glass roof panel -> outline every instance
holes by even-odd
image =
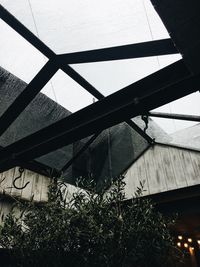
[[[188,121],[188,126],[183,129],[181,129],[171,134],[172,139],[170,143],[173,144],[183,147],[193,148],[194,149],[200,151],[200,133],[199,129],[200,125],[199,123],[191,125]]]
[[[59,2],[54,0],[17,0],[13,1],[7,0],[1,0],[1,4],[7,9],[57,53],[68,53],[76,51],[81,51],[106,47],[123,45],[170,37],[159,17],[156,13],[149,0],[112,0],[108,1],[104,0],[99,1],[89,0],[59,0]],[[106,96],[174,62],[180,58],[180,55],[172,55],[168,56],[164,56],[106,62],[79,64],[72,65],[72,67],[82,75],[102,93]],[[29,82],[41,68],[46,61],[45,57],[2,21],[0,21],[0,33],[2,37],[0,45],[0,51],[1,65],[6,69],[25,81]],[[64,73],[59,70],[45,87],[42,92],[61,105],[72,112],[74,112],[90,104],[94,101],[92,96]],[[199,94],[193,94],[156,109],[156,111],[199,115]],[[185,128],[194,124],[193,122],[178,121],[153,118],[167,133],[172,133]]]
[[[59,2],[54,0],[27,0],[29,1],[21,0],[10,1],[8,0],[2,0],[2,5],[6,8],[31,30],[37,33],[38,37],[40,38],[57,53],[67,53],[77,51],[87,50],[120,45],[142,42],[154,39],[167,38],[168,34],[159,17],[153,8],[149,0],[108,0],[95,1],[93,0],[59,0]]]
[[[142,58],[123,60],[112,61],[93,63],[79,64],[75,64],[71,65],[75,70],[92,84],[99,91],[106,96],[113,93],[134,82],[158,70],[159,68],[156,57],[152,57],[150,58]]]
[[[171,134],[176,133],[178,131],[183,130],[187,128],[197,124],[196,122],[184,121],[179,120],[175,119],[156,118],[155,118],[152,118],[166,133]]]
[[[159,16],[156,12],[150,0],[141,0],[142,3],[143,1],[143,6],[146,16],[147,21],[148,23],[151,34],[152,39],[160,39],[169,38],[169,35],[166,29]]]
[[[71,65],[75,70],[87,80],[97,89],[106,96],[119,90],[126,86],[139,80],[145,77],[174,62],[180,59],[180,55],[165,55],[167,56],[151,57],[141,58],[122,60],[110,61],[93,63],[75,64]]]
[[[183,57],[179,54],[175,54],[173,55],[168,55],[160,56],[156,57],[158,58],[158,64],[160,68],[163,68],[181,59]]]
[[[1,38],[0,45],[0,60],[1,58],[0,64],[3,68],[7,70],[26,82],[29,83],[35,75],[36,75],[46,62],[48,60],[43,55],[28,42],[17,33],[5,23],[0,19],[0,34]]]
[[[176,145],[187,148],[191,148],[195,149],[200,150],[200,133],[199,128],[200,124],[195,122],[186,121],[182,121],[175,119],[154,118],[151,119],[161,128],[161,129],[165,131],[166,134],[168,134],[168,140],[163,140],[163,138],[156,137],[155,140],[158,142]]]
[[[156,109],[154,111],[169,113],[192,115],[199,115],[200,113],[200,104],[199,106],[200,100],[200,93],[198,92],[189,95],[185,97],[179,99]],[[168,133],[174,133],[174,132],[182,130],[197,124],[196,122],[188,121],[184,121],[171,119],[157,118],[153,118],[160,126],[161,127]]]
[[[39,93],[26,108],[9,127],[0,139],[0,144],[4,146],[8,145],[48,126],[68,116],[73,112],[93,103],[93,96],[91,95],[75,82],[64,73],[62,71],[58,71],[41,91],[44,93]],[[2,77],[6,78],[1,80],[1,93],[0,97],[1,103],[0,108],[1,114],[5,111],[9,105],[11,105],[19,94],[26,88],[26,83],[19,79],[15,76],[7,72],[2,69]],[[46,96],[47,94],[50,98]]]
[[[61,70],[59,70],[52,78],[43,89],[41,92],[43,93],[63,107],[71,112],[74,112],[79,110],[93,103],[93,102],[97,100],[88,92]]]

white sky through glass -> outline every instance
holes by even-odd
[[[54,0],[0,0],[0,3],[22,22],[27,27],[32,31],[53,50],[58,54],[130,44],[159,39],[168,38],[169,36],[163,24],[153,8],[149,0]],[[73,68],[85,78],[101,92],[106,96],[120,89],[129,84],[134,82],[159,69],[174,62],[181,57],[178,55],[164,56],[115,61],[72,65]],[[12,29],[8,30],[2,21],[0,21],[0,65],[20,78],[27,82],[29,82],[45,63],[46,59],[43,55],[15,33]],[[88,93],[60,71],[53,78],[42,91],[51,98],[73,112],[93,102],[93,96]],[[200,107],[199,103],[200,97],[200,93],[195,93],[166,105],[157,109],[157,111],[200,115]],[[189,122],[161,119],[154,119],[166,132],[171,133],[187,127],[193,125],[193,122]]]

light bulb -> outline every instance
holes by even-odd
[[[181,242],[178,242],[177,245],[179,247],[181,247]]]
[[[186,243],[184,243],[184,247],[187,248],[188,248],[188,244]]]
[[[190,238],[188,238],[188,242],[190,242],[191,244],[192,240],[191,238]]]
[[[194,247],[189,247],[189,251],[191,255],[194,255]]]
[[[183,238],[180,234],[178,237],[179,240],[182,240]]]

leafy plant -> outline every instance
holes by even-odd
[[[47,203],[37,204],[33,202],[25,203],[19,206],[21,211],[20,216],[16,216],[12,211],[5,219],[4,224],[0,230],[0,245],[14,252],[16,263],[20,266],[102,266],[112,267],[117,266],[121,267],[178,266],[180,256],[169,230],[169,226],[175,222],[171,219],[167,219],[155,209],[153,204],[149,199],[140,197],[143,191],[143,183],[138,189],[134,198],[128,201],[125,200],[123,177],[120,177],[111,187],[109,191],[103,190],[97,194],[93,182],[87,185],[88,190],[78,190],[70,199],[66,199],[63,188],[64,187],[57,183],[52,184],[49,189],[49,199]]]

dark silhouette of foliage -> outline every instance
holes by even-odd
[[[133,266],[138,267],[178,266],[180,258],[179,253],[175,245],[169,229],[170,224],[175,222],[171,219],[167,219],[160,213],[156,211],[153,204],[149,199],[141,197],[143,189],[143,183],[138,189],[133,199],[125,202],[124,186],[123,177],[120,177],[111,187],[109,191],[103,190],[96,195],[92,182],[88,186],[88,190],[84,191],[80,190],[72,195],[69,201],[64,197],[63,190],[63,186],[53,183],[49,189],[49,199],[47,203],[38,204],[31,202],[25,203],[19,206],[21,212],[19,217],[13,211],[5,218],[4,223],[0,230],[0,245],[3,247],[12,251],[12,255],[15,259],[16,266],[50,266],[86,266],[129,267]]]

